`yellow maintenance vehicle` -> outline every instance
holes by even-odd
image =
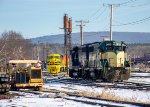
[[[11,78],[11,89],[16,90],[20,89],[21,88],[31,88],[35,90],[41,90],[39,89],[43,86],[44,82],[42,76],[42,71],[41,67],[40,62],[39,60],[11,60],[8,62],[8,66],[7,68],[9,72],[9,74]]]

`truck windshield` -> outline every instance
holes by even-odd
[[[31,70],[31,78],[35,78],[33,79],[37,78],[41,78],[41,70]]]

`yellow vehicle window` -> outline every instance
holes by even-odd
[[[31,70],[31,78],[32,78],[36,79],[41,78],[41,70]]]

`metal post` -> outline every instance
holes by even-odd
[[[64,27],[59,29],[64,29],[64,44],[66,59],[66,68],[67,74],[69,74],[68,70],[68,66],[69,62],[68,61],[69,51],[71,48],[71,39],[72,25],[72,20],[70,17],[68,22],[68,16],[69,15],[65,14],[63,19],[64,25]]]
[[[68,75],[68,60],[67,55],[68,57],[68,51],[67,53],[68,49],[68,44],[67,33],[67,29],[65,28],[64,32],[65,30],[64,34],[65,32],[65,41],[64,45],[65,49],[66,61],[66,69]]]

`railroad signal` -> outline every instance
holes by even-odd
[[[66,13],[63,18],[64,27],[61,29],[64,29],[64,42],[65,52],[66,56],[69,56],[69,52],[71,49],[71,40],[72,26],[72,18],[69,18],[68,20],[68,16]],[[68,73],[68,66],[69,62],[68,61],[68,57],[66,57],[66,65],[67,75]]]
[[[69,29],[68,30],[70,34],[72,31],[72,18],[69,18],[69,23],[68,21],[69,25]]]
[[[64,29],[68,29],[68,17],[66,13],[64,16]]]

